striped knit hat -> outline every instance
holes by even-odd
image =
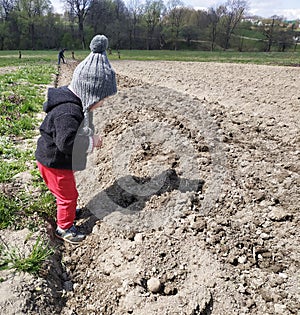
[[[92,132],[88,132],[92,129],[91,122],[92,115],[88,112],[94,103],[98,102],[106,97],[113,95],[117,92],[117,88],[115,75],[115,71],[113,70],[107,57],[106,50],[108,47],[108,40],[106,36],[102,35],[96,35],[92,40],[90,44],[91,53],[77,66],[73,74],[72,80],[70,84],[70,87],[75,94],[81,99],[85,116],[84,125],[85,133],[89,134]]]

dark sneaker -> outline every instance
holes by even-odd
[[[72,244],[78,244],[85,239],[86,235],[83,234],[78,231],[74,225],[67,229],[65,230],[58,227],[56,229],[55,235],[59,238],[63,240]]]

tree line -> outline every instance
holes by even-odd
[[[65,9],[63,14],[55,14],[50,0],[0,0],[0,50],[19,49],[57,49],[65,47],[69,49],[86,49],[88,41],[96,34],[105,34],[109,39],[111,49],[174,49],[224,50],[231,49],[241,51],[245,50],[270,51],[272,47],[283,50],[292,45],[298,36],[295,28],[287,29],[282,25],[283,17],[272,17],[269,22],[260,25],[244,19],[247,13],[248,5],[247,0],[228,0],[223,4],[203,10],[197,10],[187,6],[180,0],[169,0],[165,3],[161,0],[129,0],[126,5],[122,0],[63,0]]]

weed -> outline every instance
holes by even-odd
[[[36,195],[39,198],[34,198],[32,194],[32,189],[23,190],[12,185],[11,183],[15,175],[28,170],[28,164],[34,161],[33,150],[22,150],[16,146],[16,142],[8,137],[0,137],[0,155],[2,159],[2,163],[0,165],[0,182],[3,183],[0,195],[0,230],[14,225],[20,228],[29,223],[31,229],[35,229],[33,223],[38,224],[35,219],[32,223],[31,216],[35,213],[48,217],[53,217],[55,214],[55,202],[53,196],[50,194],[45,185],[40,179],[37,169],[35,171],[34,182],[36,190]]]
[[[5,137],[0,137],[0,155],[2,162],[0,165],[0,182],[6,182],[11,181],[14,175],[24,171],[28,168],[26,164],[28,161],[33,160],[33,150],[22,150],[17,146],[15,141],[7,136]]]
[[[0,229],[2,229],[6,228],[11,225],[14,221],[16,217],[16,213],[20,210],[20,203],[13,197],[7,195],[0,192]]]
[[[3,135],[11,135],[27,137],[32,136],[37,124],[37,120],[34,115],[41,110],[44,99],[44,88],[40,85],[48,84],[51,79],[51,75],[54,71],[54,67],[50,66],[40,65],[38,66],[24,67],[20,68],[16,71],[0,76],[0,133]]]
[[[19,249],[14,247],[10,249],[2,240],[2,244],[0,244],[0,270],[7,269],[14,269],[20,272],[26,272],[37,275],[46,259],[54,253],[54,249],[50,247],[49,242],[45,242],[39,235],[30,252],[27,256],[23,253]]]
[[[56,213],[56,206],[55,199],[42,181],[39,187],[39,191],[35,193],[36,199],[30,192],[13,190],[13,191],[0,192],[0,230],[9,227],[13,227],[16,229],[20,229],[26,227],[31,230],[35,230],[43,223],[39,219],[44,218],[42,219],[54,218]],[[39,218],[35,218],[37,214]]]
[[[28,203],[26,211],[27,214],[38,213],[44,217],[50,218],[54,218],[56,215],[56,202],[54,197],[47,187],[45,183],[42,179],[37,167],[31,171],[32,179],[32,184],[33,186],[38,188],[39,190],[39,198],[29,198]]]
[[[43,185],[43,189],[39,192],[38,198],[33,198],[32,195],[24,193],[23,194],[21,198],[22,202],[22,214],[30,219],[31,215],[32,217],[36,212],[40,217],[47,218],[54,218],[56,213],[56,205],[54,196],[53,196],[43,183],[41,183],[40,189]]]

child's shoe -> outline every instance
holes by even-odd
[[[85,239],[86,235],[83,234],[78,231],[74,225],[69,228],[70,229],[65,229],[65,230],[58,227],[56,229],[55,235],[59,238],[63,240],[72,244],[78,244]]]

